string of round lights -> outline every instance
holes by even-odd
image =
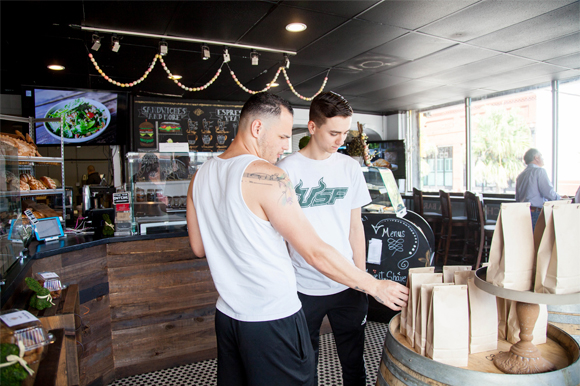
[[[251,94],[255,94],[268,91],[272,86],[273,83],[275,83],[282,69],[282,67],[279,68],[275,76],[271,82],[269,82],[267,86],[263,89],[259,91],[256,91],[250,90],[243,85],[237,78],[234,72],[229,65],[229,64],[226,63],[230,71],[230,73],[237,85],[245,91]]]
[[[150,66],[140,78],[135,81],[128,83],[124,83],[118,82],[114,80],[105,74],[103,70],[98,66],[98,64],[91,53],[87,54],[98,72],[102,76],[111,83],[120,87],[132,87],[146,79],[148,75],[152,70],[155,66],[158,58],[160,58],[160,54],[156,54]]]
[[[312,101],[316,96],[322,92],[325,87],[328,80],[328,71],[321,87],[320,88],[317,93],[316,93],[311,97],[305,97],[298,93],[294,88],[288,76],[285,68],[281,67],[280,69],[284,72],[284,75],[289,86],[292,92],[298,97],[303,100],[308,101]]]
[[[204,90],[214,83],[220,75],[222,70],[223,62],[222,64],[216,73],[213,78],[204,85],[200,87],[188,87],[184,85],[176,79],[166,65],[162,57],[158,55],[161,63],[164,69],[168,75],[178,86],[187,91],[200,91]]]

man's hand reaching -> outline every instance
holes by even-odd
[[[407,305],[409,289],[405,286],[393,281],[387,280],[378,280],[377,289],[376,293],[372,295],[378,302],[386,306],[395,311],[399,311],[403,307]]]

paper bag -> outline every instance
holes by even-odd
[[[454,283],[454,273],[458,271],[468,271],[472,270],[472,266],[470,265],[452,265],[450,266],[443,266],[443,277],[444,283]]]
[[[468,297],[466,285],[451,285],[449,286],[435,286],[433,290],[431,304],[428,319],[427,329],[426,352],[427,356],[439,362],[454,366],[466,367],[468,365],[469,335]]]
[[[416,326],[417,307],[420,294],[421,285],[431,283],[442,283],[443,277],[442,273],[411,273],[409,276],[410,285],[408,303],[407,301],[408,312],[406,322],[406,333],[407,341],[411,347],[414,347],[415,330]]]
[[[407,283],[407,288],[410,288],[410,282],[409,278],[412,273],[434,273],[435,267],[419,267],[417,268],[411,268],[408,270]],[[400,332],[402,335],[406,335],[406,323],[408,311],[408,307],[402,307],[400,321]],[[408,299],[408,305],[410,300]],[[410,296],[410,290],[409,293]]]
[[[498,341],[498,333],[497,322],[498,318],[496,297],[478,288],[475,284],[474,271],[470,271],[474,273],[467,279],[469,303],[469,313],[470,329],[469,350],[470,354],[488,351],[497,349]]]
[[[414,350],[425,357],[425,348],[427,336],[427,324],[429,309],[431,302],[432,290],[434,286],[445,286],[454,285],[451,283],[435,283],[431,284],[422,284],[418,303],[416,319],[415,335]]]
[[[524,291],[533,290],[533,277],[535,261],[534,245],[529,203],[502,203],[495,230],[492,239],[489,260],[490,264],[487,270],[487,281],[498,286],[511,289]]]
[[[498,339],[507,340],[507,325],[508,321],[509,309],[512,301],[501,298],[496,298],[497,312],[497,321]]]
[[[547,343],[547,330],[548,316],[547,305],[543,304],[539,304],[540,311],[532,333],[533,335],[532,343],[535,345]],[[519,320],[517,316],[516,307],[517,302],[513,301],[509,301],[509,305],[507,329],[507,341],[514,344],[520,341],[520,329]]]
[[[453,283],[459,285],[467,285],[468,283],[467,284],[468,279],[474,277],[476,271],[472,270],[465,270],[463,271],[455,271],[454,274],[454,278]]]
[[[567,205],[560,205],[544,206],[543,211],[546,223],[544,231],[538,249],[534,292],[558,294],[566,294],[580,292],[580,204],[569,204]]]
[[[534,237],[534,245],[536,253],[537,254],[539,247],[540,242],[542,237],[547,223],[547,219],[551,217],[552,211],[554,205],[570,204],[572,200],[568,199],[564,199],[562,200],[554,201],[550,201],[544,202],[542,210],[539,216],[535,227],[533,231]]]

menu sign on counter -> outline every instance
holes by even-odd
[[[132,150],[138,152],[158,152],[165,148],[171,148],[173,143],[187,143],[189,151],[208,152],[221,152],[225,151],[233,139],[237,131],[242,103],[212,102],[203,102],[182,100],[177,101],[153,98],[136,98],[134,102],[134,125]]]

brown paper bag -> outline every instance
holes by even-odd
[[[469,350],[470,354],[488,351],[497,349],[498,341],[498,333],[497,322],[498,318],[496,297],[478,288],[475,284],[474,280],[474,270],[473,273],[467,280],[469,303],[469,313],[470,329]]]
[[[430,284],[422,284],[418,303],[416,321],[415,335],[414,350],[425,357],[425,348],[427,336],[427,324],[429,309],[431,302],[432,290],[434,286],[445,286],[454,285],[451,283],[434,283]]]
[[[468,365],[469,337],[469,319],[467,285],[451,285],[449,286],[436,286],[433,288],[432,299],[428,319],[427,329],[426,352],[427,356],[439,362],[455,366],[465,367]]]
[[[443,277],[442,273],[411,273],[409,276],[409,281],[411,284],[409,292],[408,305],[407,304],[408,312],[406,322],[406,333],[407,341],[411,347],[414,347],[414,342],[416,325],[417,309],[418,301],[420,297],[421,284],[436,283],[442,283]]]
[[[411,268],[408,270],[407,281],[407,285],[406,283],[407,288],[410,288],[410,282],[409,278],[412,273],[434,273],[435,267],[418,267],[416,268]],[[400,332],[402,335],[406,335],[406,323],[408,312],[408,307],[402,307],[400,321]],[[411,299],[409,297],[407,305]]]
[[[502,203],[495,230],[492,239],[489,260],[490,264],[487,270],[487,281],[498,286],[511,289],[525,291],[533,289],[533,277],[535,261],[534,245],[529,203]]]
[[[532,333],[533,335],[532,343],[535,345],[544,344],[547,340],[547,330],[548,316],[547,305],[543,304],[540,304],[540,311]],[[516,301],[508,301],[509,305],[507,329],[507,341],[514,344],[520,341],[520,331],[519,320],[517,316],[516,307]]]
[[[544,206],[543,212],[546,224],[538,249],[537,257],[535,283],[534,292],[558,294],[566,294],[580,292],[580,204],[570,204],[568,205],[558,205]]]
[[[464,271],[455,271],[454,274],[454,281],[453,279],[454,284],[459,285],[467,285],[468,279],[474,277],[476,271],[472,270],[466,270]]]
[[[458,271],[468,271],[472,270],[472,266],[470,265],[452,265],[450,266],[443,266],[443,277],[444,283],[454,283],[454,273]]]
[[[507,325],[508,321],[509,309],[511,301],[501,298],[496,298],[497,312],[497,319],[498,339],[507,340]]]

